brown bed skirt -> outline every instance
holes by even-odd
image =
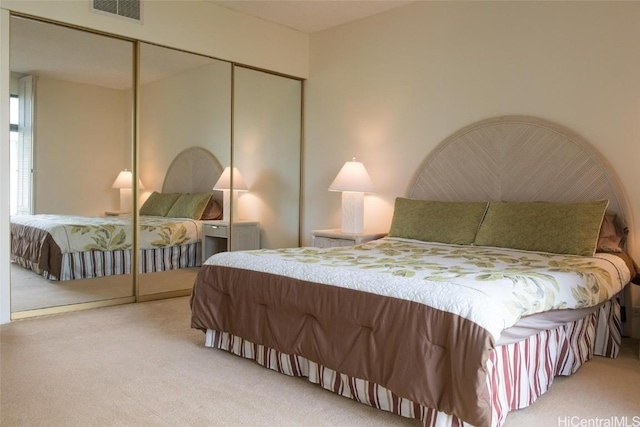
[[[39,274],[46,272],[54,277],[60,277],[62,265],[62,253],[60,248],[49,233],[45,230],[13,223],[11,225],[11,249],[12,259],[22,266],[30,269]]]
[[[620,345],[620,310],[619,305],[615,299],[605,303],[598,309],[582,319],[576,320],[550,330],[544,330],[521,341],[500,346],[491,351],[487,366],[487,384],[492,405],[490,427],[502,426],[509,412],[529,406],[550,387],[555,376],[572,374],[594,355],[617,357]],[[307,377],[309,381],[330,391],[376,408],[406,417],[422,420],[424,427],[472,427],[472,425],[453,415],[422,405],[401,397],[385,387],[367,380],[350,376],[294,354],[286,354],[265,346],[253,343],[241,337],[225,332],[207,330],[205,345],[230,352],[236,355],[253,360],[263,366],[291,376]]]
[[[227,267],[204,265],[197,276],[192,297],[192,328],[223,331],[286,354],[294,354],[354,378],[365,378],[394,392],[398,396],[424,406],[453,414],[476,425],[489,425],[491,418],[491,405],[487,382],[487,361],[493,346],[493,338],[485,329],[462,317],[414,302],[248,270]]]

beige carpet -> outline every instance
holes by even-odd
[[[299,378],[288,377],[261,367],[251,361],[203,346],[204,334],[189,328],[188,297],[97,309],[19,321],[0,327],[0,423],[2,427],[21,426],[419,426],[419,422],[383,412],[335,395]],[[616,359],[594,358],[569,378],[557,378],[550,391],[530,407],[510,414],[506,427],[559,426],[559,417],[587,417],[640,416],[640,365],[637,340],[625,340],[621,355]]]

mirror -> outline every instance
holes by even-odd
[[[12,135],[11,149],[12,319],[60,311],[67,305],[89,303],[90,307],[189,294],[200,264],[219,251],[299,246],[302,82],[195,54],[139,42],[140,79],[138,120],[139,142],[134,148],[133,136],[135,42],[12,15],[11,20],[11,45]],[[139,273],[137,282],[132,275],[133,218],[132,171],[138,178],[138,214]],[[167,195],[175,198],[159,216],[157,209],[167,204]],[[166,226],[167,217],[177,221]],[[132,163],[137,149],[137,165]]]
[[[120,171],[131,170],[132,139],[131,135],[133,42],[33,20],[12,16],[10,54],[12,103],[18,119],[12,128],[11,157],[11,229],[12,236],[11,291],[11,308],[14,313],[81,303],[134,297],[130,260],[132,239],[130,209],[131,203],[130,180],[116,181]]]
[[[302,81],[238,66],[234,70],[234,164],[239,175],[234,181],[234,187],[237,191],[237,202],[234,206],[234,234],[238,233],[238,240],[250,237],[251,222],[257,223],[260,231],[259,244],[261,248],[273,249],[299,246],[300,211],[301,135]]]
[[[140,53],[140,115],[139,176],[144,188],[141,198],[139,241],[141,256],[141,273],[139,279],[139,294],[142,300],[190,293],[199,266],[210,254],[226,249],[227,240],[222,236],[209,236],[203,241],[203,229],[215,225],[218,235],[223,231],[219,224],[223,195],[213,189],[224,168],[230,165],[231,139],[231,63],[141,42]]]

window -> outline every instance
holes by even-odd
[[[10,130],[12,133],[16,133],[16,137],[17,137],[19,118],[19,100],[18,95],[13,95],[12,93],[10,100]]]
[[[10,176],[11,180],[10,189],[10,215],[29,215],[33,213],[33,134],[35,82],[34,76],[24,76],[18,79],[18,96],[11,96],[10,105],[11,147],[10,163],[11,171]]]
[[[17,193],[16,189],[17,177],[17,167],[18,163],[17,158],[18,131],[19,113],[19,100],[18,95],[13,95],[12,93],[10,100],[10,181],[11,185],[10,196],[10,214],[15,215],[17,211]]]

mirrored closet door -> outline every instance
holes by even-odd
[[[251,223],[257,223],[259,230],[259,247],[271,249],[299,246],[300,211],[301,135],[302,81],[240,66],[234,66],[234,163],[237,176],[233,183],[237,196],[233,211],[235,228],[239,234]]]
[[[154,298],[189,294],[199,267],[206,257],[218,251],[227,249],[226,229],[222,225],[223,192],[214,189],[224,169],[231,165],[231,63],[150,44],[140,43],[140,110],[139,175],[143,188],[140,198],[139,236],[140,260],[139,294],[141,300]],[[211,234],[203,241],[201,236]]]
[[[117,38],[18,16],[11,16],[11,82],[12,96],[11,195],[12,263],[11,290],[12,318],[190,294],[199,267],[212,255],[222,251],[299,246],[301,185],[300,180],[302,81],[207,57],[146,43]],[[133,195],[134,178],[139,192]],[[137,69],[139,86],[135,86]]]
[[[11,37],[10,54],[12,107],[11,152],[11,216],[12,230],[11,303],[12,313],[28,313],[32,310],[92,302],[133,301],[133,278],[131,272],[131,198],[133,79],[134,43],[128,41],[14,16],[11,20]]]

